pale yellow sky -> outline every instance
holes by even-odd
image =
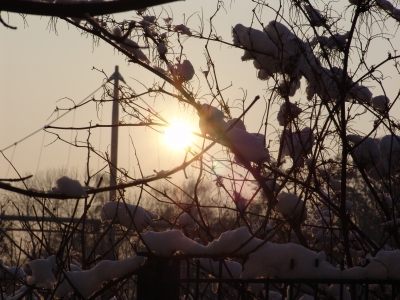
[[[113,73],[115,65],[119,66],[120,72],[128,84],[138,92],[145,89],[133,79],[139,74],[141,81],[150,84],[154,81],[154,75],[140,67],[126,62],[125,58],[102,41],[98,47],[92,45],[92,39],[81,35],[78,30],[62,21],[58,21],[56,34],[49,26],[49,18],[45,17],[27,16],[27,26],[19,15],[2,13],[3,18],[12,25],[17,26],[19,30],[10,30],[0,26],[0,104],[0,149],[7,147],[53,120],[55,115],[51,116],[56,107],[70,107],[71,102],[67,100],[57,101],[65,96],[78,103],[103,83],[104,75],[92,70],[92,66],[102,70],[109,75]],[[26,141],[4,152],[22,175],[32,174],[45,169],[66,166],[83,170],[86,166],[86,150],[72,148],[58,141],[53,144],[54,136],[40,132]],[[150,175],[155,170],[172,168],[182,162],[183,152],[168,148],[160,136],[148,130],[133,128],[120,130],[120,146],[119,165],[133,173],[133,169],[136,165],[133,149],[129,144],[129,133],[132,137],[145,175]],[[219,76],[219,84],[221,88],[232,86],[224,92],[224,97],[232,102],[243,97],[242,87],[247,93],[248,103],[257,95],[266,95],[268,83],[256,79],[256,72],[251,62],[241,62],[242,51],[223,45],[212,44],[210,48]],[[231,42],[231,27],[238,23],[250,26],[252,19],[251,10],[254,4],[245,1],[227,2],[225,11],[221,11],[215,20],[218,33],[224,40]],[[194,66],[197,77],[193,80],[193,84],[206,101],[210,101],[209,92],[200,69],[206,70],[204,41],[192,40],[185,42],[184,51]],[[173,11],[174,17],[173,24],[182,24],[185,13],[186,18],[196,12],[203,13],[205,19],[209,19],[215,9],[216,1],[211,0],[203,1],[188,0],[164,6],[167,11]],[[97,117],[95,106],[91,105],[71,113],[54,125],[61,126],[84,126],[101,122]],[[156,107],[163,116],[192,121],[192,128],[197,131],[197,117],[193,110],[181,111],[173,104],[173,99],[166,99],[157,103]],[[252,132],[258,131],[263,111],[262,99],[250,112],[245,121],[248,130]],[[105,151],[109,143],[110,131],[106,129],[92,131],[92,145]],[[6,160],[0,157],[0,177],[17,177],[14,171],[9,168]],[[389,99],[397,93],[398,85],[395,77],[388,77],[386,81]],[[374,45],[369,59],[381,60],[387,56],[387,50]],[[369,118],[358,121],[356,125],[368,132],[373,127]],[[103,124],[110,124],[111,105],[105,105],[103,109]],[[187,26],[196,30],[200,24],[197,16],[192,16]],[[135,16],[135,11],[114,16],[120,21]],[[266,25],[274,16],[269,12],[265,11],[262,22]],[[97,158],[92,156],[92,165],[94,169],[102,165]],[[298,94],[293,98],[297,101],[306,101],[304,94]],[[81,131],[78,136],[78,140],[85,140],[87,135],[86,131]],[[71,140],[71,132],[62,132],[64,139]],[[393,38],[392,43],[400,49],[399,38]],[[233,109],[232,116],[238,116],[241,112]],[[372,90],[374,95],[380,95],[381,91]],[[347,5],[348,1],[342,0],[340,5]],[[394,108],[391,114],[396,114],[399,110]],[[390,21],[388,25],[398,26],[394,22]],[[261,29],[259,25],[254,26]]]

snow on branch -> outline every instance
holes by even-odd
[[[366,255],[370,262],[366,267],[355,267],[344,270],[340,270],[327,262],[325,252],[317,253],[300,245],[291,243],[283,244],[278,244],[261,240],[252,236],[246,227],[241,227],[234,230],[223,232],[219,238],[204,246],[195,242],[189,238],[184,236],[182,232],[177,230],[162,232],[148,232],[141,235],[152,253],[159,256],[170,256],[178,251],[190,255],[199,255],[220,257],[225,256],[232,257],[244,255],[249,255],[243,266],[243,272],[239,275],[239,263],[225,261],[227,267],[223,269],[223,278],[241,278],[245,279],[268,278],[283,278],[288,279],[292,278],[349,279],[400,279],[400,250],[392,251],[380,250],[375,257]],[[201,260],[202,266],[212,274],[216,274],[217,263],[206,258]]]
[[[288,102],[284,102],[280,107],[277,117],[278,122],[280,126],[285,126],[293,120],[297,118],[300,114],[302,111],[302,109],[298,107],[298,105],[294,103]]]
[[[290,216],[296,219],[305,220],[307,216],[307,209],[305,205],[304,201],[300,200],[297,195],[292,194],[284,192],[282,192],[277,196],[278,202],[275,207],[275,210],[279,213],[286,217]]]
[[[369,137],[363,138],[361,136],[352,134],[347,136],[348,141],[353,145],[353,149],[351,152],[354,157],[354,164],[365,169],[372,180],[380,181],[400,171],[400,137],[393,135],[387,135],[379,139],[374,139]]]
[[[32,270],[32,276],[28,277],[28,284],[34,284],[39,287],[50,289],[54,288],[54,287],[57,282],[57,280],[52,271],[56,265],[56,256],[52,255],[45,259],[37,259],[30,262],[29,265]]]
[[[286,129],[282,132],[281,136],[282,150],[282,157],[288,156],[293,160],[293,164],[300,167],[304,166],[304,160],[311,152],[315,137],[312,131],[309,127],[306,127],[301,130],[293,132],[290,130]]]
[[[201,104],[200,109],[198,113],[199,117],[199,128],[203,134],[208,134],[213,137],[216,138],[219,143],[227,147],[235,150],[245,159],[250,162],[261,162],[270,161],[269,150],[264,145],[264,137],[262,134],[254,133],[248,133],[241,119],[233,119],[225,122],[223,112],[218,109],[217,108],[207,104]],[[239,157],[235,156],[235,160],[241,164]]]
[[[151,223],[153,218],[157,216],[149,212],[143,208],[139,206],[125,203],[121,202],[107,202],[103,207],[101,213],[101,218],[102,222],[109,221],[115,221],[129,230],[136,230],[137,232],[141,232],[148,227]]]
[[[103,260],[92,269],[88,270],[72,271],[66,271],[64,276],[68,279],[61,280],[55,291],[55,297],[60,298],[65,297],[77,290],[81,296],[88,298],[103,287],[104,283],[111,280],[116,280],[134,272],[145,262],[145,258],[134,255],[134,256],[121,260],[115,261]]]
[[[341,96],[339,87],[342,79],[343,70],[338,67],[334,66],[330,69],[323,67],[318,59],[314,54],[311,46],[315,46],[318,40],[322,46],[334,49],[342,49],[350,33],[340,34],[335,34],[330,37],[317,37],[310,43],[303,41],[294,34],[284,25],[276,21],[271,21],[262,31],[238,24],[232,29],[233,44],[244,49],[244,54],[241,61],[253,60],[254,67],[258,70],[257,77],[262,80],[266,80],[275,74],[283,75],[297,82],[304,76],[307,81],[306,91],[308,100],[311,100],[316,93],[324,102],[337,101]],[[346,91],[345,100],[351,102],[356,102],[371,105],[372,94],[368,88],[352,81],[349,76],[346,76]],[[288,85],[285,89],[287,95],[294,96],[299,85],[292,86]],[[310,14],[316,13],[316,10],[310,8]],[[284,87],[281,82],[278,91]]]
[[[26,279],[26,274],[22,268],[14,266],[15,267],[9,267],[4,264],[2,259],[0,259],[0,280],[3,281],[4,281],[8,278],[17,278]]]
[[[63,176],[56,181],[56,188],[53,188],[52,192],[66,195],[67,197],[74,198],[86,197],[87,196],[86,191],[91,188],[89,187],[85,186],[82,186],[78,180],[73,180],[66,176]]]

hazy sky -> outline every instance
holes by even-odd
[[[2,13],[2,17],[12,25],[17,26],[18,30],[10,30],[0,25],[0,66],[0,96],[1,100],[0,119],[0,149],[3,149],[52,121],[57,114],[52,114],[56,108],[71,108],[71,100],[59,100],[66,97],[78,103],[103,84],[104,74],[91,69],[95,67],[110,75],[114,72],[114,67],[118,65],[121,73],[128,85],[139,92],[145,88],[132,78],[139,74],[142,81],[152,83],[154,76],[142,68],[126,62],[125,57],[103,42],[94,47],[92,38],[84,36],[74,27],[67,24],[63,21],[58,21],[56,33],[51,27],[47,17],[28,16],[25,24],[19,15]],[[62,166],[83,170],[86,163],[86,150],[76,149],[58,141],[53,143],[55,136],[41,132],[3,153],[23,175],[32,174],[51,167],[58,168]],[[153,170],[167,169],[175,166],[181,162],[182,152],[168,148],[160,136],[148,130],[134,129],[123,129],[120,134],[120,166],[133,172],[133,167],[136,163],[129,137],[130,133],[140,159],[145,165],[145,175],[151,174]],[[251,63],[241,62],[242,50],[232,49],[225,45],[210,45],[219,75],[221,88],[231,86],[224,95],[231,102],[244,96],[241,87],[247,92],[249,102],[257,95],[265,95],[268,84],[256,79],[256,72]],[[221,12],[214,21],[219,34],[225,40],[231,43],[231,28],[238,22],[250,27],[252,20],[251,3],[243,1],[226,1],[226,11]],[[54,125],[61,126],[85,126],[90,123],[110,124],[111,105],[107,104],[99,110],[93,105],[72,112]],[[164,6],[167,12],[173,12],[174,24],[182,24],[184,19],[196,12],[208,20],[217,5],[215,0],[200,1],[188,0]],[[200,69],[206,70],[206,61],[204,57],[204,41],[200,43],[188,40],[184,45],[187,58],[192,61],[197,75],[193,85],[200,88],[200,95],[207,95],[208,91]],[[165,99],[163,103],[159,102],[157,107],[164,117],[191,120],[193,130],[197,130],[197,117],[193,110],[181,111],[170,103],[172,99]],[[92,145],[105,151],[109,145],[110,131],[106,129],[92,131]],[[249,131],[258,131],[262,110],[262,102],[250,112],[245,121]],[[0,177],[16,177],[15,172],[9,166],[4,158],[0,157]],[[369,54],[379,60],[387,57],[387,51],[378,47]],[[389,96],[394,96],[398,89],[398,83],[389,83],[396,78],[388,77]],[[196,30],[199,25],[199,17],[195,15],[188,21],[188,27]],[[77,132],[64,131],[59,133],[70,142],[76,137]],[[134,11],[114,16],[118,20],[128,19],[137,15]],[[92,156],[92,167],[96,168],[103,165],[96,157]],[[266,24],[274,17],[271,13],[265,13],[262,21]],[[86,140],[87,131],[81,131],[77,136],[79,140]],[[371,120],[362,120],[367,127],[367,131],[372,128]],[[393,38],[392,43],[399,48],[399,39]],[[348,5],[348,1],[342,0],[340,5]],[[239,111],[232,110],[233,115],[237,116]],[[301,96],[296,95],[295,100],[300,100]],[[382,93],[373,91],[374,95]],[[94,94],[99,98],[101,93]],[[206,96],[202,99],[211,100]]]

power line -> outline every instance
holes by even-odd
[[[2,152],[14,146],[29,138],[39,132],[42,131],[44,127],[41,127],[41,128],[35,131],[18,141],[1,150],[0,151]],[[62,114],[52,121],[46,125],[44,126],[48,126],[54,123],[72,111],[72,109],[71,109]],[[80,102],[75,106],[77,106],[81,104],[85,101],[92,95],[105,86],[106,83],[102,85],[93,92],[91,93]]]
[[[38,160],[35,174],[39,173],[38,172],[41,160],[43,147],[45,138],[45,132],[43,132],[43,136],[42,141],[40,148],[39,158]]]
[[[10,162],[11,161],[12,163],[14,155],[15,154],[16,146],[17,146],[15,143],[15,147],[12,154]],[[8,175],[11,164],[8,164],[8,166],[6,174],[6,179],[8,176]]]

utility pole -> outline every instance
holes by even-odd
[[[109,79],[109,81],[114,80],[114,90],[112,112],[112,125],[116,125],[111,128],[111,147],[110,168],[110,186],[115,186],[116,184],[117,173],[118,155],[118,134],[119,114],[119,80],[125,83],[124,78],[120,75],[118,66],[115,66],[115,71]],[[115,201],[117,197],[116,189],[110,192],[109,197],[109,201]]]
[[[124,78],[120,75],[118,66],[115,66],[115,71],[109,79],[109,81],[114,80],[114,89],[112,111],[112,125],[116,125],[111,128],[111,144],[110,167],[110,186],[116,186],[118,155],[118,135],[119,113],[119,80],[125,83]],[[115,260],[114,246],[115,242],[115,231],[114,227],[112,227],[109,234],[110,236],[110,244],[111,250],[108,256],[108,259]],[[116,201],[117,197],[117,190],[112,190],[109,194],[109,201]]]

